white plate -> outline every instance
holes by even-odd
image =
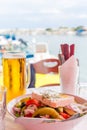
[[[84,116],[73,120],[71,120],[64,122],[59,122],[59,121],[55,119],[51,119],[37,118],[20,117],[18,118],[14,116],[12,109],[15,104],[21,99],[26,97],[30,97],[28,96],[35,90],[37,90],[33,88],[34,89],[29,89],[29,94],[26,94],[22,96],[20,96],[12,100],[8,103],[7,108],[8,112],[12,115],[10,116],[13,116],[15,121],[16,122],[22,125],[28,130],[39,130],[37,129],[41,130],[39,129],[44,130],[49,130],[47,129],[54,130],[59,130],[57,129],[62,130],[72,130],[72,128],[82,121],[86,116],[87,118],[87,115]],[[57,91],[57,87],[45,87],[43,88],[36,89],[39,91],[42,91],[50,89]],[[81,103],[87,102],[87,101],[77,96],[75,96],[75,99],[77,102],[83,104]]]

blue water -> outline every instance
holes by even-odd
[[[38,42],[46,42],[48,45],[48,47],[50,54],[57,56],[59,52],[60,48],[60,44],[65,43],[71,44],[74,43],[75,45],[75,54],[78,59],[79,59],[80,67],[80,81],[83,82],[87,82],[87,36],[83,36],[69,35],[39,35],[33,36],[25,35],[21,36],[23,35],[20,36],[25,40],[29,42],[30,45],[32,43],[32,39],[35,39],[37,43]]]

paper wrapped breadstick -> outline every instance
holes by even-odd
[[[75,45],[73,44],[71,45],[70,46],[70,56],[74,55],[75,47]]]
[[[73,44],[69,45],[65,43],[66,44],[62,44],[60,45],[61,47],[61,51],[63,56],[64,54],[64,58],[65,60],[69,59],[73,54],[74,56],[75,49],[75,45]]]
[[[64,61],[64,65],[63,63],[59,68],[60,78],[61,82],[60,85],[61,83],[62,92],[64,93],[75,94],[76,90],[76,85],[78,81],[79,68],[77,64],[77,59],[73,56],[71,56],[65,63]]]

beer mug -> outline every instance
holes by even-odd
[[[3,83],[5,87],[6,85],[7,91],[7,102],[8,102],[12,99],[25,93],[26,91],[26,87],[28,83],[29,85],[30,79],[30,68],[28,64],[26,67],[26,57],[24,53],[20,52],[7,52],[5,53],[4,53],[2,58],[3,70]]]

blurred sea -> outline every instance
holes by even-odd
[[[81,82],[87,82],[87,36],[83,36],[71,35],[39,35],[31,36],[33,35],[28,35],[24,34],[26,35],[17,36],[19,39],[20,37],[24,39],[24,40],[29,42],[29,44],[32,44],[32,41],[36,40],[34,41],[37,42],[46,42],[48,45],[48,47],[50,54],[57,56],[59,52],[60,48],[60,44],[62,43],[66,43],[70,44],[74,43],[75,45],[75,54],[78,59],[79,59],[80,67],[80,75],[79,77]]]

